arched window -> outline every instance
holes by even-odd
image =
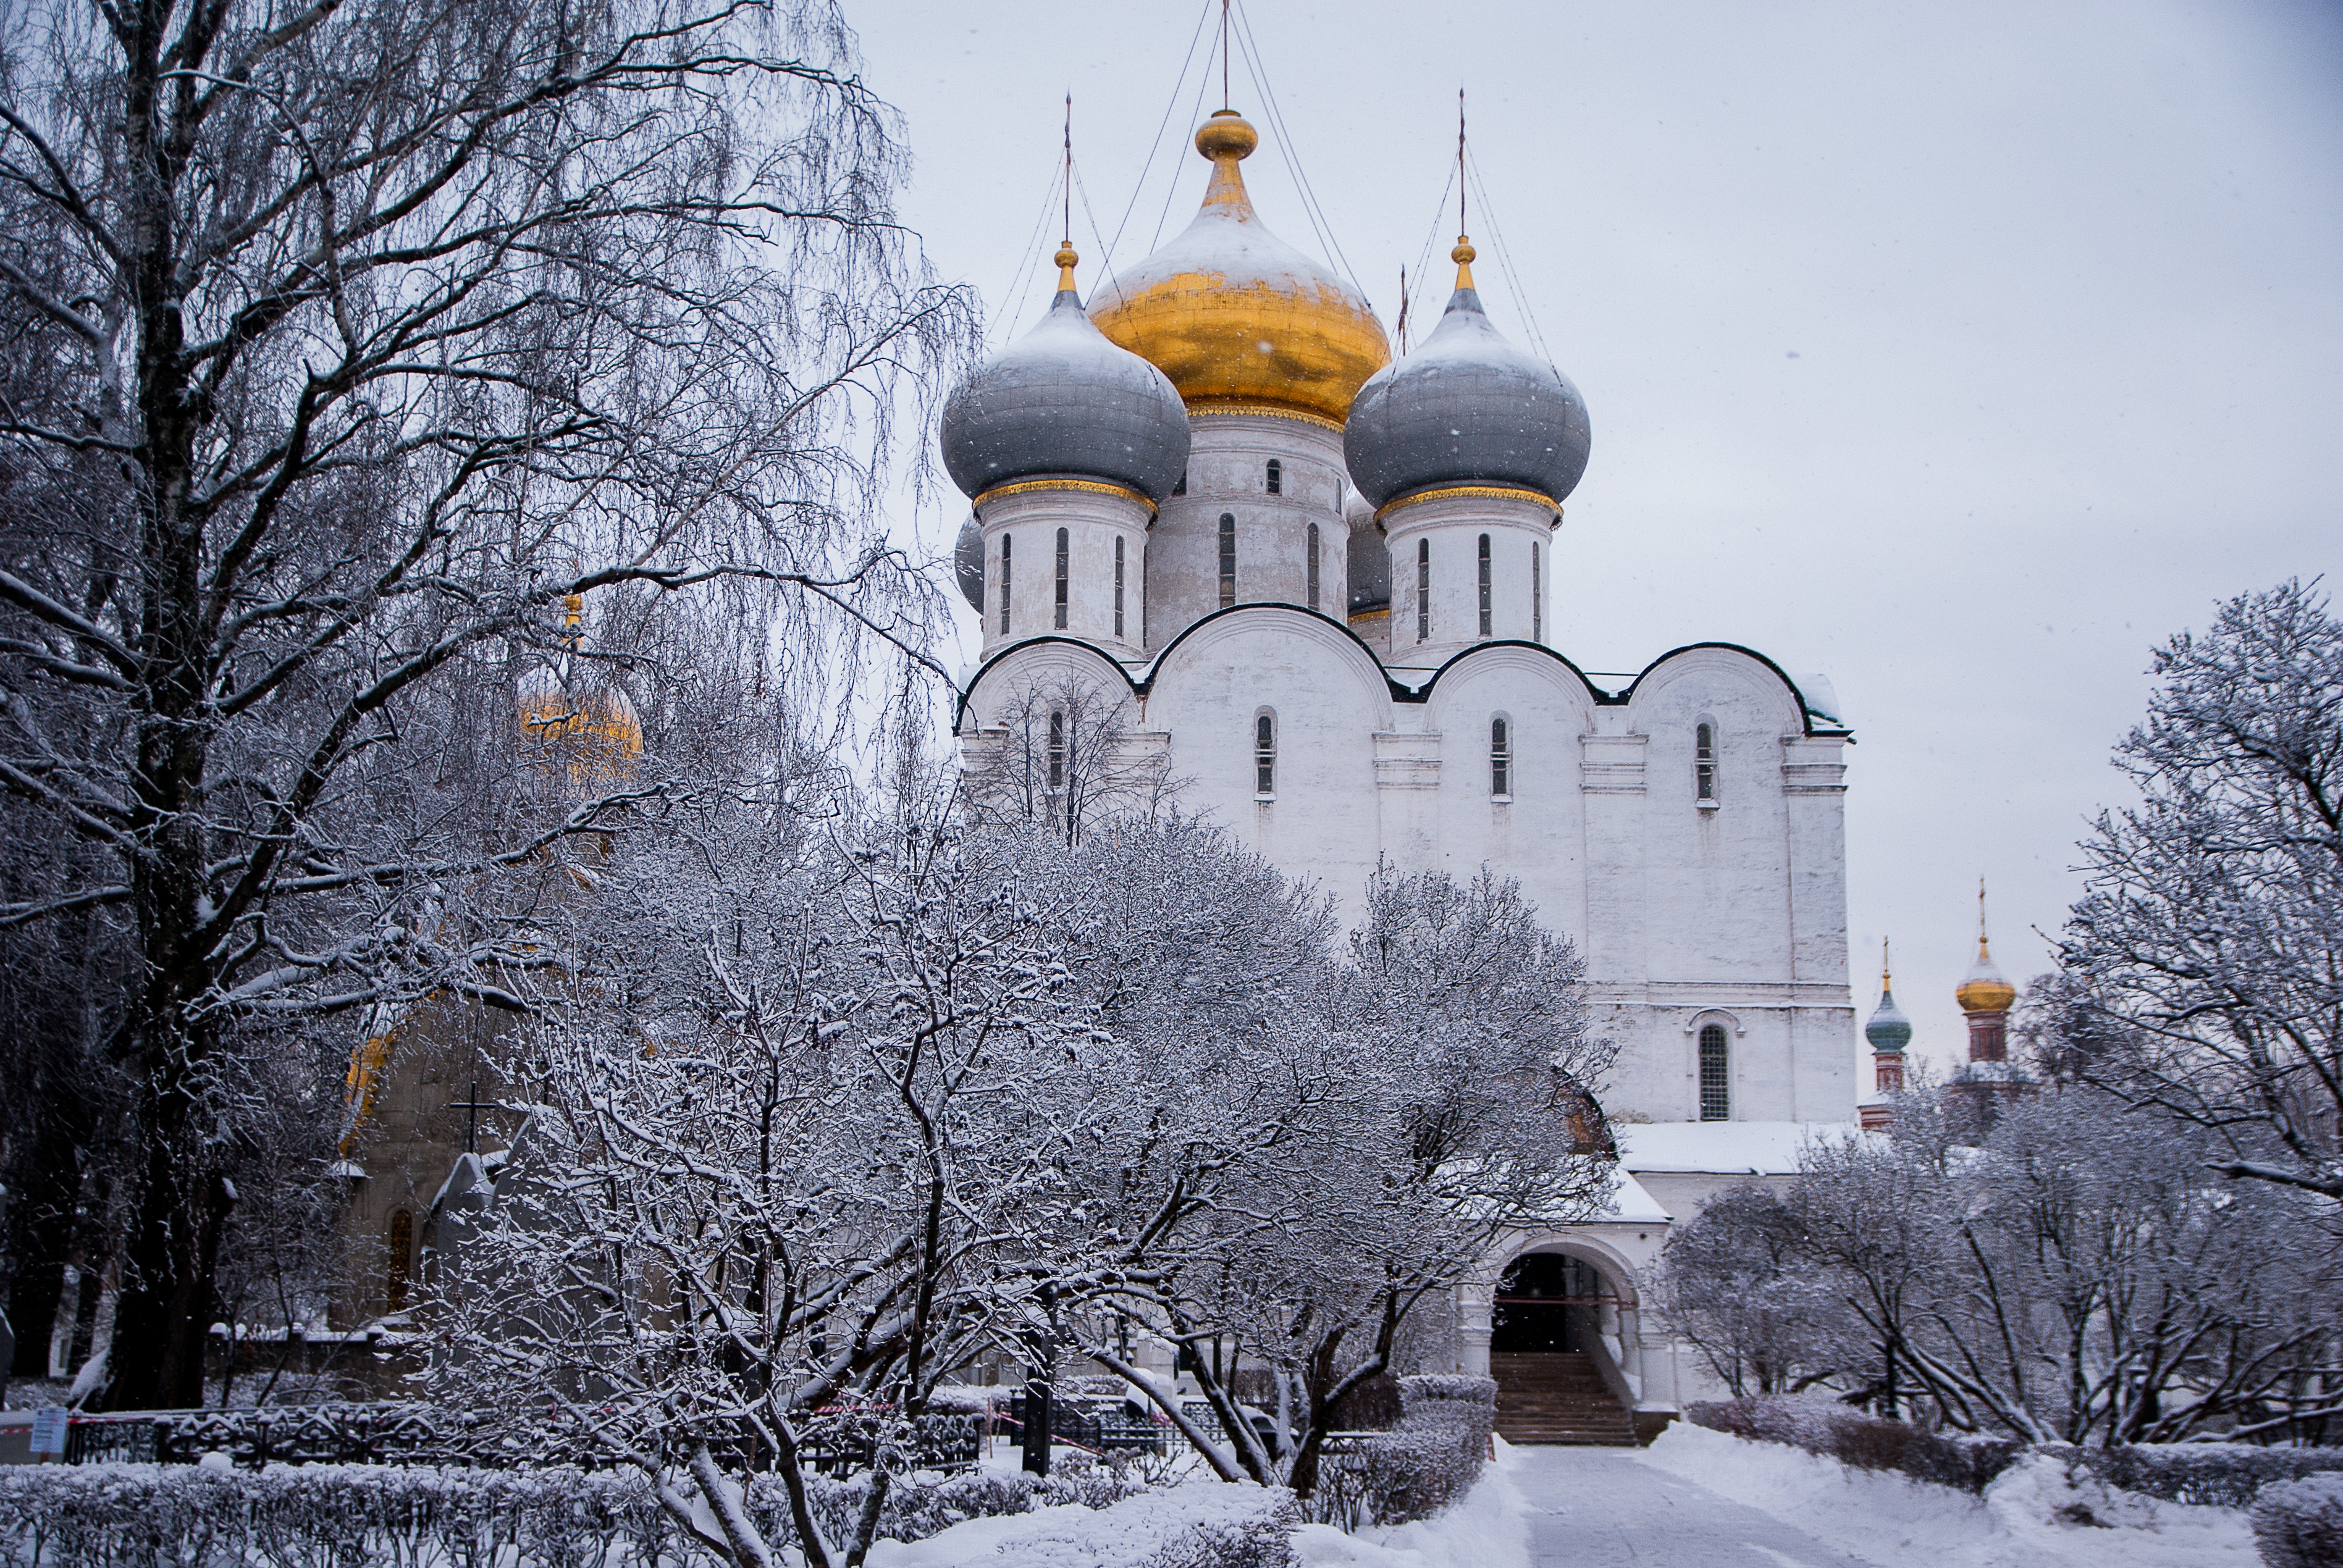
[[[413,1251],[413,1216],[409,1210],[402,1208],[394,1211],[390,1218],[388,1242],[389,1252],[386,1295],[389,1312],[399,1312],[406,1308],[412,1274]]]
[[[1125,622],[1125,538],[1118,534],[1114,540],[1113,561],[1113,635],[1119,638],[1124,637]]]
[[[1491,791],[1493,798],[1510,800],[1512,794],[1513,761],[1510,722],[1506,717],[1500,715],[1493,718],[1491,724]]]
[[[1069,562],[1070,549],[1069,530],[1063,527],[1057,530],[1054,567],[1054,627],[1058,629],[1067,629],[1069,608]]]
[[[1006,635],[1011,629],[1011,538],[1004,533],[1001,546],[999,596],[999,632]]]
[[[1307,532],[1307,607],[1314,610],[1320,608],[1321,572],[1320,559],[1321,538],[1319,524],[1313,522],[1309,525]]]
[[[1272,458],[1268,461],[1266,467],[1266,493],[1272,495],[1282,495],[1282,473],[1281,461]]]
[[[1727,1030],[1722,1024],[1712,1023],[1702,1026],[1698,1038],[1698,1066],[1701,1121],[1729,1121],[1731,1113],[1730,1061]]]
[[[1148,638],[1149,623],[1149,607],[1145,586],[1150,550],[1148,546],[1142,542],[1140,568],[1141,586],[1141,644],[1144,645]]]
[[[1416,588],[1417,627],[1416,636],[1419,642],[1428,639],[1431,621],[1429,591],[1430,578],[1428,538],[1419,538]]]
[[[1254,758],[1256,772],[1256,799],[1270,799],[1274,797],[1276,763],[1276,730],[1274,714],[1265,710],[1256,716],[1254,737]]]
[[[1063,789],[1066,762],[1065,717],[1062,711],[1052,710],[1049,718],[1047,759],[1048,787],[1053,790]]]
[[[1533,640],[1543,641],[1543,604],[1541,546],[1534,540],[1532,548]]]
[[[1714,725],[1703,720],[1695,728],[1695,779],[1696,802],[1713,806],[1718,799]]]
[[[1222,608],[1235,604],[1236,580],[1236,543],[1235,520],[1232,514],[1224,513],[1219,518],[1218,533],[1219,558],[1219,604]]]
[[[1484,533],[1478,537],[1478,635],[1485,638],[1493,635],[1491,537]]]

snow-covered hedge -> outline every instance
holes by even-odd
[[[147,1562],[184,1568],[256,1561],[285,1568],[337,1568],[353,1562],[390,1562],[422,1568],[492,1561],[516,1568],[598,1568],[621,1562],[676,1568],[706,1561],[659,1507],[646,1479],[635,1473],[323,1465],[279,1466],[258,1472],[186,1466],[102,1465],[0,1468],[0,1563]],[[898,1480],[881,1513],[880,1536],[915,1542],[970,1519],[1071,1503],[1105,1509],[1140,1489],[1111,1471],[1041,1480],[1021,1474],[966,1474],[930,1482]],[[861,1506],[869,1482],[815,1479],[812,1501],[824,1527],[840,1533]],[[779,1479],[759,1476],[748,1491],[749,1513],[776,1544],[795,1542]]]
[[[2258,1547],[2268,1568],[2335,1568],[2343,1563],[2343,1474],[2329,1473],[2268,1485],[2252,1505],[2250,1519]]]
[[[1835,1458],[1851,1466],[1871,1471],[1890,1471],[1979,1494],[2024,1452],[2024,1445],[2009,1440],[1946,1436],[1866,1414],[1827,1401],[1788,1398],[1751,1398],[1724,1402],[1696,1402],[1685,1406],[1685,1415],[1693,1423],[1743,1438],[1785,1443]]]
[[[2184,1443],[2166,1445],[2137,1445],[2108,1449],[2053,1447],[2047,1450],[2113,1486],[2167,1501],[2197,1505],[2246,1508],[2274,1483],[2343,1471],[2343,1448],[2278,1448],[2232,1443]]]
[[[1346,1531],[1402,1523],[1439,1512],[1469,1492],[1489,1451],[1497,1384],[1488,1378],[1433,1375],[1399,1379],[1402,1412],[1398,1428],[1389,1432],[1349,1434],[1332,1445],[1322,1460],[1318,1488],[1303,1507],[1310,1522],[1334,1524]]]

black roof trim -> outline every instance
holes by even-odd
[[[1597,688],[1575,662],[1546,645],[1525,639],[1495,639],[1473,644],[1446,659],[1418,691],[1391,678],[1383,660],[1345,622],[1323,612],[1282,601],[1249,601],[1217,609],[1192,623],[1153,657],[1144,678],[1134,678],[1123,664],[1091,643],[1052,632],[1021,639],[983,660],[955,702],[954,732],[959,732],[970,696],[992,666],[1013,652],[1036,646],[1063,644],[1087,651],[1122,676],[1134,697],[1147,697],[1165,658],[1198,629],[1213,621],[1248,610],[1280,609],[1308,617],[1336,628],[1360,648],[1383,673],[1390,698],[1397,703],[1424,704],[1448,670],[1476,653],[1495,648],[1524,648],[1551,658],[1571,672],[1597,706],[1624,706],[1631,702],[1636,689],[1658,667],[1682,655],[1709,648],[1742,654],[1762,664],[1780,679],[1795,700],[1806,737],[1855,740],[1851,729],[1815,728],[1814,712],[1795,680],[1770,658],[1745,646],[1721,641],[1704,641],[1674,648],[1648,663],[1625,689],[1614,695]]]

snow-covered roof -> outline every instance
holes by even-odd
[[[1641,1185],[1624,1166],[1617,1172],[1618,1186],[1604,1211],[1595,1216],[1593,1222],[1614,1222],[1663,1224],[1672,1222],[1674,1216]]]
[[[1851,1122],[1797,1121],[1698,1121],[1691,1122],[1614,1124],[1623,1171],[1639,1173],[1794,1174],[1799,1170],[1799,1151],[1807,1142],[1863,1136],[1858,1127]]]

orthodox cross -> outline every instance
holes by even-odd
[[[477,1115],[479,1111],[497,1108],[495,1102],[482,1102],[478,1100],[478,1082],[474,1080],[469,1088],[470,1098],[465,1101],[451,1102],[448,1109],[467,1111],[467,1125],[465,1153],[476,1153]]]

